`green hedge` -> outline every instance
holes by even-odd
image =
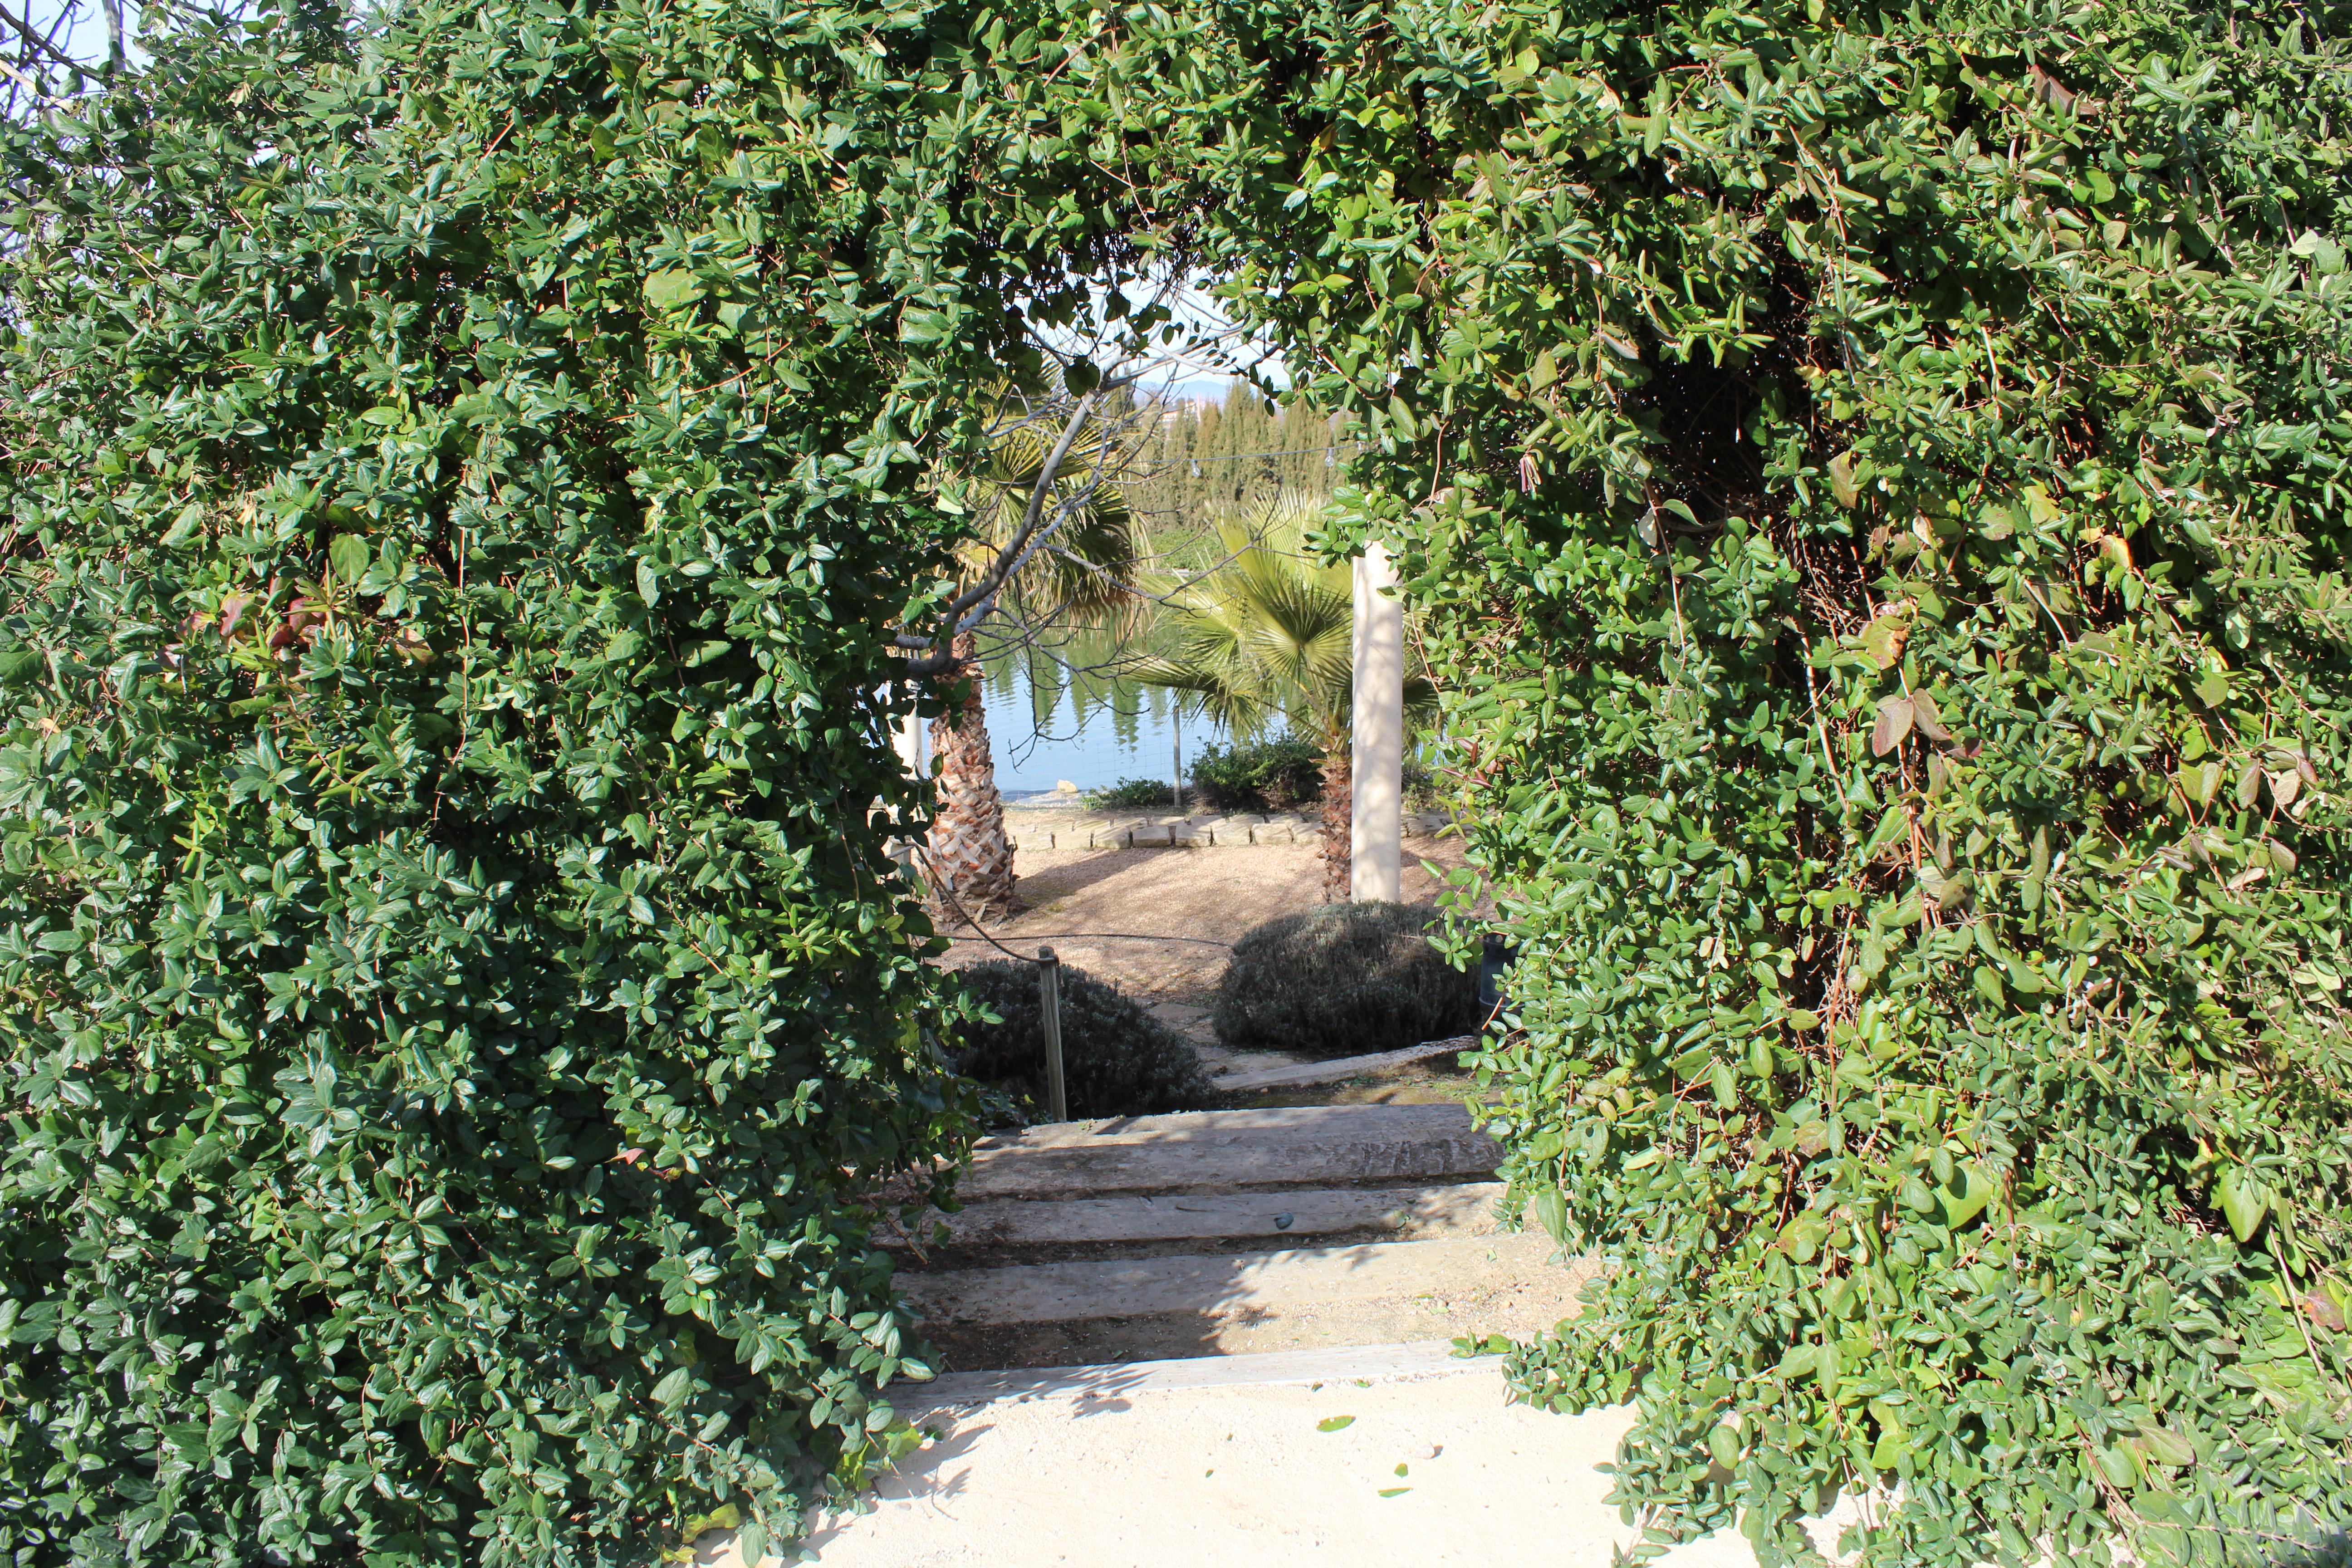
[[[1128,778],[1116,784],[1087,792],[1083,803],[1091,809],[1172,809],[1174,792],[1169,781],[1145,778]]]
[[[1001,311],[927,346],[899,333],[900,311],[952,311],[1003,226],[963,226],[876,50],[920,65],[929,48],[915,19],[871,18],[844,40],[824,17],[468,3],[399,7],[361,27],[317,6],[159,39],[152,66],[76,111],[0,126],[0,1060],[7,1088],[0,1159],[0,1554],[17,1564],[302,1562],[524,1564],[638,1562],[721,1502],[778,1536],[906,1438],[887,1403],[913,1352],[862,1201],[878,1183],[964,1147],[961,1096],[921,1039],[949,1020],[873,803],[910,804],[887,732],[907,709],[887,637],[950,531],[908,443],[961,440],[940,389],[1003,374]],[[790,152],[741,152],[816,98],[846,181]],[[877,296],[845,258],[908,279]]]
[[[853,1196],[961,1136],[919,1043],[929,1004],[867,806],[903,801],[883,740],[886,634],[925,608],[975,424],[958,395],[1039,373],[1025,323],[1061,324],[1133,266],[1208,273],[1360,441],[1339,533],[1398,544],[1483,875],[1515,943],[1514,1026],[1487,1059],[1516,1192],[1563,1242],[1612,1258],[1590,1311],[1515,1355],[1517,1386],[1547,1405],[1638,1400],[1615,1479],[1649,1552],[1742,1513],[1768,1563],[1810,1554],[1795,1519],[1831,1485],[1899,1480],[1904,1499],[1857,1542],[1880,1563],[2099,1560],[2118,1532],[2146,1562],[2269,1562],[2351,1528],[2343,1300],[2352,1169],[2344,789],[2352,689],[2345,510],[2348,63],[2337,8],[1967,1],[1885,14],[1837,4],[793,10],[431,3],[347,47],[319,6],[192,38],[100,107],[4,129],[5,339],[1,339],[0,981],[8,1076],[0,1525],[17,1561],[602,1561],[724,1495],[789,1528],[818,1470],[863,1465],[896,1328]]]
[[[1190,777],[1204,805],[1222,811],[1251,810],[1263,812],[1292,810],[1317,799],[1321,787],[1321,750],[1307,739],[1286,734],[1271,740],[1205,746],[1195,759]]]
[[[2346,393],[2352,331],[2352,62],[2343,11],[2183,1],[2063,7],[2000,1],[1884,9],[1809,5],[1504,5],[1274,19],[1234,43],[1266,82],[1218,114],[1237,131],[1201,244],[1244,259],[1230,287],[1363,439],[1341,534],[1392,541],[1446,704],[1444,770],[1465,784],[1474,866],[1515,945],[1514,1016],[1481,1068],[1528,1222],[1610,1261],[1586,1313],[1514,1353],[1521,1395],[1559,1408],[1638,1400],[1613,1483],[1650,1553],[1741,1518],[1767,1563],[1813,1555],[1794,1521],[1834,1486],[1901,1486],[1851,1542],[1881,1564],[2074,1562],[2271,1563],[2337,1551],[2351,1522],[2352,956],[2345,899],[2352,669]]]

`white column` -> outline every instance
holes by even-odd
[[[1401,900],[1403,637],[1402,604],[1390,593],[1396,576],[1385,548],[1373,543],[1353,563],[1353,665],[1351,855],[1350,895],[1355,901]]]
[[[926,721],[909,713],[899,721],[895,733],[895,748],[908,776],[917,779],[928,778],[929,771],[927,752],[928,727]]]

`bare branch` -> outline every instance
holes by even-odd
[[[1090,392],[1080,398],[1056,443],[1043,464],[1025,509],[1023,526],[1013,541],[1001,552],[994,566],[971,589],[950,603],[946,614],[955,617],[998,593],[1017,563],[1013,558],[1022,551],[1035,530],[1061,464],[1097,401],[1098,392]]]
[[[71,68],[79,68],[77,62],[60,50],[47,37],[34,31],[26,21],[4,5],[0,5],[0,21],[23,37],[29,48],[43,52],[58,63]]]

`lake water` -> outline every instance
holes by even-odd
[[[1105,787],[1132,777],[1171,778],[1179,731],[1165,697],[1126,690],[1114,697],[1115,709],[1094,708],[1081,718],[1066,693],[1055,711],[1041,721],[1028,690],[989,692],[983,699],[1000,792],[1008,798],[1051,793],[1065,780],[1083,790]],[[1220,738],[1204,722],[1194,719],[1181,725],[1182,756],[1188,771],[1200,745]]]

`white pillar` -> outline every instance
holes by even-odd
[[[1351,771],[1350,896],[1356,901],[1401,900],[1403,636],[1402,605],[1391,593],[1396,575],[1385,548],[1373,543],[1353,563],[1353,692]]]
[[[908,776],[919,780],[928,778],[929,771],[927,752],[928,724],[915,714],[908,714],[900,721],[895,732],[895,748]]]

